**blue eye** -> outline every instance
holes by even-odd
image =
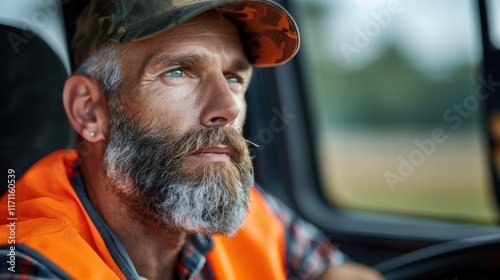
[[[240,83],[240,79],[239,79],[236,77],[230,77],[226,79],[228,83]]]
[[[184,75],[184,71],[179,69],[177,69],[170,71],[165,74],[166,76],[177,77],[183,77]]]

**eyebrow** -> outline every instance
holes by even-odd
[[[144,73],[148,67],[159,65],[176,65],[188,67],[195,65],[199,65],[208,64],[209,59],[207,55],[203,55],[181,54],[177,55],[167,54],[159,54],[153,53],[147,57],[142,64],[140,73]],[[248,62],[238,59],[232,62],[230,66],[231,71],[245,71],[251,68],[251,66]]]
[[[245,71],[251,68],[251,65],[247,62],[237,59],[239,60],[235,60],[231,65],[231,69],[234,71]]]

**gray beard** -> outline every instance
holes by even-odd
[[[107,177],[116,192],[140,215],[156,222],[162,227],[192,233],[198,233],[206,235],[221,234],[228,236],[234,235],[244,221],[249,205],[249,190],[253,183],[253,170],[247,144],[240,132],[226,128],[205,128],[176,137],[170,128],[167,129],[152,125],[148,127],[134,124],[125,114],[118,112],[110,112],[110,134],[104,156],[104,165]],[[220,144],[231,145],[236,151],[229,162],[208,162],[194,161],[186,162],[185,158],[191,151]]]

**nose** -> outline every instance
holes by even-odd
[[[223,127],[231,125],[235,121],[239,114],[241,109],[238,95],[232,92],[229,87],[226,78],[221,74],[209,81],[204,94],[205,98],[204,105],[200,118],[201,124],[207,127],[212,127],[216,126]]]

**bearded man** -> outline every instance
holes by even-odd
[[[16,197],[16,246],[5,244],[0,252],[3,258],[13,249],[16,255],[15,274],[10,273],[7,262],[2,262],[2,276],[72,279],[381,279],[376,272],[363,266],[345,262],[342,253],[332,247],[317,229],[299,218],[279,201],[254,187],[252,165],[247,144],[241,133],[246,107],[244,96],[252,76],[252,66],[272,66],[286,62],[294,56],[299,46],[299,33],[294,20],[284,8],[269,0],[241,1],[195,0],[106,1],[95,0],[80,16],[73,46],[74,65],[79,67],[66,81],[63,94],[63,103],[70,123],[79,136],[77,151],[57,151],[34,165],[18,183]],[[1,226],[1,242],[7,242],[10,228]],[[2,206],[8,202],[7,193],[2,199]]]

